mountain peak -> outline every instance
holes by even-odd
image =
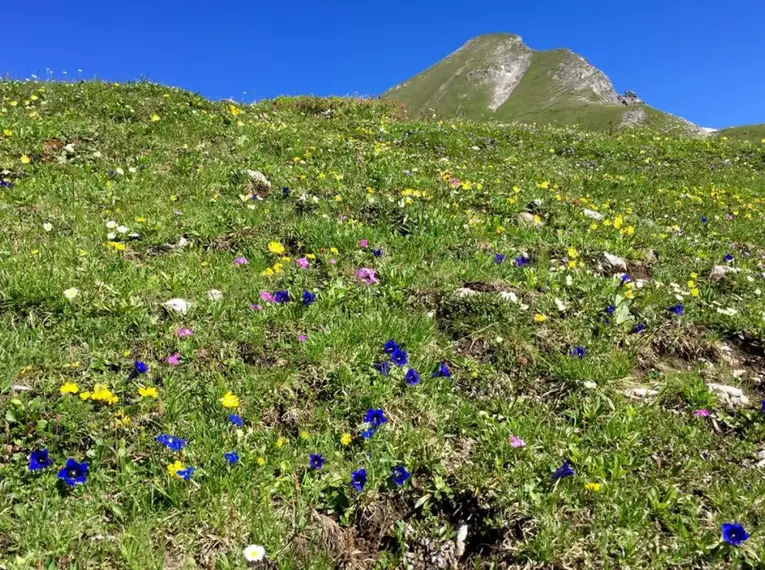
[[[462,116],[470,119],[569,124],[577,123],[586,128],[616,128],[630,124],[641,124],[660,119],[678,127],[680,121],[647,107],[636,97],[619,96],[609,78],[580,55],[566,48],[536,51],[524,44],[521,36],[508,33],[493,33],[474,37],[448,56],[414,77],[394,87],[383,95],[405,104],[411,113],[441,116]]]

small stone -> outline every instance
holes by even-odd
[[[499,296],[502,300],[518,304],[518,298],[516,294],[514,292],[510,291],[503,291],[498,294]]]
[[[627,266],[626,262],[622,259],[606,252],[603,255],[606,261],[612,268],[617,269],[626,273],[627,271]]]
[[[251,185],[254,190],[259,190],[261,191],[270,190],[271,184],[264,174],[258,171],[249,170],[245,170],[245,174],[250,178]]]
[[[761,460],[765,460],[765,449],[762,450],[757,453],[757,458]]]
[[[459,298],[463,298],[478,295],[479,292],[465,287],[461,287],[454,290],[453,295]]]
[[[459,558],[463,556],[465,551],[465,542],[467,537],[468,531],[468,524],[463,524],[458,527],[457,534],[455,542],[456,546],[455,554]]]
[[[520,212],[517,217],[518,222],[523,225],[533,225],[531,226],[537,225],[534,215],[528,212]]]
[[[598,387],[597,383],[596,383],[592,381],[585,381],[583,385],[586,389],[590,390],[594,390]]]
[[[222,300],[223,296],[223,293],[219,290],[213,289],[206,291],[206,297],[211,301],[216,302]]]
[[[185,237],[181,236],[178,241],[177,246],[177,247],[181,248],[186,247],[189,243],[189,242]]]
[[[710,273],[710,279],[718,281],[724,278],[726,274],[731,272],[735,272],[735,268],[728,266],[717,265],[713,267]]]
[[[22,385],[12,385],[10,389],[14,392],[25,392],[32,391],[32,388],[28,386]]]
[[[749,404],[749,399],[740,388],[716,383],[708,383],[707,388],[718,397],[721,402],[731,408],[741,407]]]
[[[658,395],[659,392],[657,390],[641,387],[639,388],[632,388],[624,390],[624,395],[630,398],[635,399],[641,400],[650,397]]]
[[[175,298],[166,302],[161,306],[165,307],[169,311],[184,315],[187,313],[192,304],[192,303],[183,299],[179,298]]]
[[[590,218],[600,221],[604,219],[603,215],[598,212],[588,209],[584,208],[583,211],[584,215]]]

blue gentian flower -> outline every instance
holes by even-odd
[[[370,427],[362,431],[360,435],[365,439],[370,439],[375,433],[375,429]]]
[[[225,453],[224,452],[224,456],[227,462],[232,465],[236,464],[239,460],[240,458],[237,452],[233,451]]]
[[[49,453],[47,448],[42,449],[34,451],[30,454],[29,461],[29,471],[33,471],[43,469],[50,466],[52,464],[52,460],[49,457]]]
[[[636,334],[640,333],[644,331],[646,327],[644,323],[638,323],[633,329],[631,332],[634,334]]]
[[[156,435],[155,440],[169,449],[176,452],[182,450],[186,445],[186,440],[167,434],[161,434],[157,436]]]
[[[723,523],[721,527],[722,539],[726,543],[734,546],[738,546],[742,544],[750,538],[750,535],[747,533],[742,525],[738,523]]]
[[[64,481],[68,485],[72,487],[76,484],[84,484],[86,481],[88,469],[88,464],[85,462],[79,463],[73,459],[69,458],[64,468],[61,469],[58,474],[58,478]]]
[[[620,282],[619,286],[621,287],[622,286],[626,283],[630,281],[631,281],[631,277],[627,274],[622,274],[620,278]]]
[[[702,216],[701,218],[701,222],[704,224],[705,224],[709,221],[708,220],[706,216]]]
[[[571,356],[581,359],[585,356],[585,351],[584,347],[580,346],[576,346],[571,349]]]
[[[402,366],[408,363],[408,358],[407,353],[399,348],[395,348],[397,349],[391,354],[391,361],[398,366]]]
[[[518,267],[523,267],[530,264],[530,259],[524,255],[520,255],[520,256],[515,258],[515,261]]]
[[[615,306],[613,305],[609,305],[606,310],[607,314],[608,315],[612,315],[615,311]]]
[[[451,373],[445,362],[441,362],[436,370],[432,374],[432,378],[440,377],[444,377],[448,378],[451,377]]]
[[[502,254],[498,253],[494,256],[493,261],[493,263],[498,264],[500,264],[504,262],[506,258],[506,256]]]
[[[402,486],[410,477],[409,473],[404,466],[395,466],[392,471],[391,478],[397,486]]]
[[[11,189],[14,187],[13,183],[10,182],[5,180],[0,180],[0,188],[4,187],[7,188]]]
[[[289,196],[290,192],[290,189],[287,187],[282,187],[281,190],[282,196],[285,197]]]
[[[672,306],[667,309],[674,314],[679,316],[684,314],[684,308],[681,302],[676,305]]]
[[[381,362],[373,363],[373,368],[381,374],[381,375],[386,376],[388,375],[390,367],[390,363],[386,361]]]
[[[321,470],[325,462],[325,458],[321,454],[317,454],[311,453],[309,456],[309,467],[314,469]]]
[[[405,375],[405,380],[407,384],[411,386],[416,385],[420,383],[420,377],[416,370],[409,368]]]
[[[289,291],[283,290],[281,291],[276,291],[274,295],[274,301],[277,303],[285,303],[289,302],[290,298],[289,297]]]
[[[352,472],[351,477],[351,484],[354,489],[359,492],[362,492],[365,485],[367,481],[367,476],[365,468],[360,468],[357,470]]]
[[[195,470],[195,468],[193,467],[189,467],[187,468],[182,470],[178,470],[176,473],[177,476],[183,479],[189,481]]]
[[[243,421],[241,417],[236,414],[229,414],[228,417],[229,421],[235,426],[238,427],[242,427],[243,425]]]
[[[762,413],[765,413],[765,400],[762,400],[761,405],[761,409]]]
[[[389,339],[384,345],[384,351],[385,353],[390,355],[394,353],[395,351],[399,350],[399,346],[393,339]]]
[[[731,262],[734,260],[734,256],[732,254],[728,253],[722,259],[726,262]]]
[[[305,290],[303,293],[301,301],[303,305],[308,306],[312,305],[316,300],[316,294],[309,292],[311,291]]]
[[[378,248],[379,249],[373,249],[371,250],[374,257],[381,257],[383,256],[383,252],[382,249]]]
[[[137,373],[142,374],[148,372],[148,365],[145,363],[141,361],[137,361],[135,362],[134,363],[134,368]]]
[[[553,481],[557,481],[561,479],[566,477],[573,476],[575,473],[568,460],[564,460],[563,464],[559,468],[555,470],[552,476]]]
[[[377,428],[388,421],[384,414],[383,409],[368,409],[366,413],[364,421],[370,424],[373,428]]]

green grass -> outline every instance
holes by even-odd
[[[765,139],[765,125],[746,125],[748,126],[733,127],[721,130],[716,133],[717,136],[723,136],[731,139],[742,140],[747,140],[756,143],[762,143]]]
[[[765,558],[762,469],[756,466],[764,441],[762,272],[765,253],[763,150],[749,142],[675,137],[639,129],[613,134],[453,121],[409,122],[388,102],[343,99],[287,98],[235,107],[153,84],[0,82],[0,217],[0,400],[5,425],[0,460],[0,568],[244,568],[243,547],[263,544],[272,568],[548,568],[758,568]],[[382,345],[391,338],[405,348],[410,364],[382,377],[371,365],[387,359]],[[741,387],[751,403],[731,409],[707,389],[710,381]],[[56,475],[69,457],[89,463],[87,482],[68,488]],[[722,543],[719,530],[724,522],[741,522],[753,536],[739,548]],[[118,399],[113,405],[60,392],[69,381],[83,393],[103,384]],[[602,264],[604,251],[624,258],[634,279],[626,285]],[[382,408],[388,420],[369,440],[361,437],[368,408]],[[263,171],[273,187],[255,199],[246,169]],[[48,448],[53,466],[29,473],[29,453]],[[154,441],[159,433],[188,439],[184,451],[172,452]],[[161,304],[176,296],[194,303],[186,316],[167,312]],[[730,252],[736,271],[714,281],[709,272]],[[167,466],[177,460],[196,469],[188,482],[168,474]],[[375,267],[380,283],[365,286],[354,276],[360,267]],[[350,473],[363,466],[369,478],[362,493],[351,489]],[[462,524],[468,524],[465,552],[458,560],[452,546]],[[394,466],[404,465],[412,477],[399,488],[389,478]],[[630,400],[623,391],[638,386],[657,390],[646,400]],[[291,303],[268,303],[259,293],[289,290]],[[576,473],[553,484],[550,476],[567,459]],[[308,453],[321,453],[327,461],[320,472],[308,468]],[[403,379],[408,366],[420,372],[421,384],[409,387]],[[528,207],[542,224],[534,228],[517,220]],[[452,378],[430,377],[440,362],[448,364]],[[221,406],[227,391],[240,399],[236,410]],[[305,289],[318,294],[310,307],[298,302]],[[269,251],[269,242],[283,244],[288,261]],[[245,420],[240,430],[226,418],[233,410]],[[228,466],[223,453],[236,450],[240,463]],[[146,374],[130,374],[137,360],[149,365]],[[681,299],[686,309],[681,317],[667,311]],[[158,398],[140,397],[140,388],[156,387]],[[582,209],[601,211],[605,219],[595,223]],[[206,298],[211,288],[223,292],[218,302]],[[586,349],[582,360],[570,355],[576,345]],[[75,286],[80,293],[69,301],[63,292]],[[513,261],[522,254],[531,259],[524,268]],[[178,352],[178,367],[164,360]],[[527,446],[511,447],[513,434]],[[264,276],[279,261],[283,270]],[[309,255],[307,270],[295,263]]]

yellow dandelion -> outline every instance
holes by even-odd
[[[599,492],[601,489],[601,484],[599,483],[593,482],[589,482],[585,484],[585,489],[590,490],[588,491]]]
[[[699,297],[700,293],[700,291],[698,288],[694,287],[690,290],[692,297]]]
[[[614,229],[620,229],[622,226],[624,221],[622,216],[621,215],[617,215],[614,219],[613,221],[613,225]]]
[[[79,391],[77,384],[72,382],[67,382],[61,386],[60,391],[61,394],[77,394]]]
[[[231,392],[229,390],[220,400],[222,406],[226,408],[235,408],[239,407],[240,403],[239,398]]]
[[[30,157],[27,155],[25,154],[21,156],[20,160],[22,164],[29,164],[31,161]]]
[[[352,439],[352,437],[350,433],[343,433],[340,438],[340,442],[342,446],[347,446],[351,443]]]
[[[83,400],[85,400],[90,399],[91,395],[92,394],[88,391],[83,392],[79,393],[79,397]]]
[[[234,105],[229,105],[229,108],[231,115],[236,116],[240,114],[241,112],[241,110],[237,107]]]
[[[592,232],[598,228],[598,224],[594,222],[589,226],[589,228]]]
[[[4,129],[4,136],[9,137],[13,136],[14,132],[10,129]]]
[[[300,432],[300,438],[304,440],[307,440],[309,437],[309,432],[304,430]]]
[[[153,114],[151,118],[152,123],[153,122],[157,122],[161,120],[159,115],[155,114]]]
[[[259,466],[263,466],[266,462],[265,458],[263,456],[259,456],[256,461]]]
[[[284,446],[287,440],[284,437],[280,436],[276,439],[275,446],[279,449]]]
[[[140,387],[138,391],[140,396],[143,398],[158,398],[158,390],[154,387]]]
[[[268,250],[272,253],[279,255],[281,255],[285,252],[285,248],[284,247],[281,243],[274,241],[268,243]]]
[[[536,313],[533,318],[535,322],[540,323],[546,322],[547,318],[544,314]]]
[[[178,477],[177,472],[183,470],[184,466],[182,462],[177,460],[172,463],[167,465],[167,470],[168,474],[172,477]]]

